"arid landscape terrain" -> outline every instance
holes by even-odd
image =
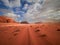
[[[60,45],[60,23],[45,23],[31,24],[25,24],[13,23],[11,23],[15,21],[12,21],[8,23],[6,22],[7,23],[2,23],[4,20],[0,19],[1,20],[3,21],[1,22],[0,20],[0,45]],[[23,23],[24,23],[24,22],[23,21]],[[26,22],[25,21],[25,23],[26,23]]]
[[[60,45],[60,24],[49,24],[51,23],[47,24],[45,23],[39,24],[23,24],[9,23],[0,23],[0,45]]]

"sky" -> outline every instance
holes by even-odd
[[[4,16],[13,17],[16,21],[22,21],[24,18],[23,16],[27,12],[29,5],[32,5],[32,0],[27,1],[27,0],[0,0],[0,15],[4,15]],[[13,15],[15,15],[13,16]],[[10,16],[11,15],[11,16]],[[16,17],[15,17],[16,16]],[[16,19],[15,18],[16,18]]]
[[[57,22],[55,21],[59,22],[60,18],[60,0],[0,0],[0,17],[2,15],[7,16],[12,18],[18,22],[24,21],[28,21],[29,23],[40,22],[45,22],[50,21],[50,22],[54,21]]]
[[[31,5],[28,10],[26,14],[27,15],[23,15],[25,16],[25,21],[26,19],[29,23],[42,22],[60,22],[60,0],[39,0],[34,3],[36,4]]]

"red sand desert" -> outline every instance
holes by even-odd
[[[23,24],[9,23],[0,23],[0,45],[60,45],[60,22],[59,24],[55,23],[48,23],[34,24]]]
[[[24,21],[26,22],[21,22],[20,24],[16,22],[10,18],[5,17],[3,16],[4,17],[0,16],[0,45],[60,45],[60,23],[42,23],[32,24],[28,24],[28,22]],[[24,23],[24,24],[23,25],[23,23]]]

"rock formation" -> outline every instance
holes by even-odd
[[[4,16],[0,16],[0,23],[16,23],[16,21],[15,21],[11,18]]]

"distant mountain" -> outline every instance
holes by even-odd
[[[11,18],[4,16],[0,16],[0,23],[18,23],[15,21]]]
[[[26,21],[21,21],[23,22],[19,22],[22,24],[30,24]]]

